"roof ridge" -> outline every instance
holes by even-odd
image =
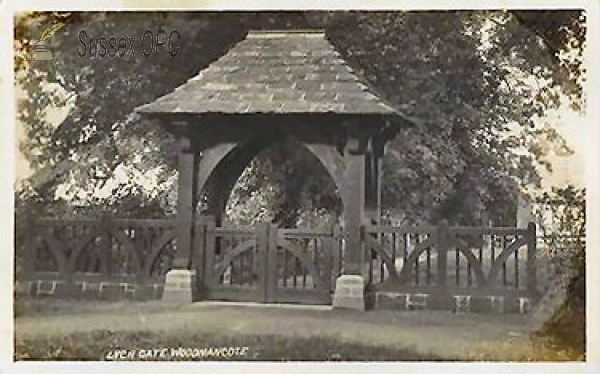
[[[325,37],[325,29],[295,29],[279,30],[273,29],[271,30],[249,30],[245,38],[272,38],[292,36],[320,37]]]

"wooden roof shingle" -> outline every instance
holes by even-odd
[[[236,114],[271,113],[278,114],[295,113],[386,114],[396,114],[395,110],[381,99],[359,79],[327,39],[323,31],[250,31],[246,38],[237,44],[226,54],[174,91],[136,109],[140,113],[185,113],[194,114],[213,113]]]

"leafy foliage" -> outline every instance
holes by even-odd
[[[537,214],[545,244],[551,251],[550,255],[564,254],[573,261],[573,266],[576,268],[584,267],[585,256],[586,218],[586,191],[570,185],[564,188],[553,188],[551,193],[545,192],[539,200],[539,204],[543,207]]]
[[[571,270],[568,274],[572,277],[568,280],[567,295],[565,302],[545,324],[540,333],[545,336],[549,336],[560,345],[571,347],[581,352],[585,352],[586,336],[586,321],[585,314],[586,297],[585,278],[586,264],[585,260],[586,246],[586,220],[585,199],[586,193],[585,189],[577,189],[572,186],[560,189],[555,189],[550,193],[545,193],[540,200],[541,204],[546,208],[539,213],[539,219],[545,244],[550,250],[550,256],[557,261],[568,260],[563,266]]]
[[[109,206],[112,212],[125,213],[142,201],[166,211],[172,210],[175,154],[169,135],[131,114],[134,108],[173,90],[241,40],[248,29],[324,27],[331,41],[361,76],[393,106],[419,120],[420,125],[399,135],[392,143],[385,159],[384,204],[388,214],[414,220],[434,221],[444,218],[455,222],[481,224],[490,222],[509,224],[519,184],[535,182],[537,167],[548,166],[541,143],[560,141],[551,130],[537,125],[533,118],[559,103],[557,87],[563,87],[554,51],[511,12],[399,12],[159,13],[32,13],[17,18],[14,42],[26,52],[32,35],[56,21],[67,24],[48,41],[56,59],[53,64],[25,62],[16,53],[17,78],[28,96],[19,105],[19,120],[25,124],[27,139],[22,148],[37,173],[30,183],[30,191],[45,202],[56,204],[57,189],[66,183],[69,200],[62,205]],[[321,212],[339,207],[338,198],[322,167],[292,142],[274,147],[252,162],[231,200],[241,207],[229,211],[247,212],[248,193],[269,202],[253,206],[269,212],[264,216],[255,211],[244,219],[270,218],[278,223],[293,224],[309,211]],[[180,30],[180,53],[174,58],[164,51],[148,58],[139,53],[133,58],[82,58],[77,54],[79,30],[85,29],[89,36],[138,36],[159,28]],[[143,176],[152,175],[161,181],[149,190],[140,184],[138,176],[110,187],[106,185],[124,164]],[[47,117],[47,109],[62,105],[70,108],[66,119],[56,128]],[[101,189],[109,189],[100,200],[93,196]],[[582,47],[566,43],[561,49]],[[48,90],[48,82],[61,89]],[[305,178],[309,171],[315,178]]]
[[[550,51],[554,60],[562,69],[554,69],[559,76],[557,81],[562,83],[563,89],[571,100],[572,106],[577,109],[583,109],[585,102],[585,96],[582,88],[585,78],[583,64],[583,53],[586,42],[586,14],[580,10],[550,11],[536,11],[518,10],[512,12],[513,16],[522,24],[540,37],[544,44]]]

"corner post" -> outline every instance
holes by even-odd
[[[195,185],[194,181],[196,172],[196,154],[189,151],[189,141],[185,140],[181,140],[178,158],[178,169],[179,175],[178,179],[177,230],[177,249],[173,265],[176,268],[189,268],[191,261],[191,252],[194,212],[194,193]]]
[[[371,224],[379,224],[381,220],[382,184],[382,173],[383,168],[382,159],[384,151],[384,147],[381,142],[369,141],[366,154],[365,155],[366,171],[365,180],[365,213]]]
[[[23,232],[27,233],[23,245],[23,251],[21,255],[21,273],[15,273],[16,286],[22,282],[26,285],[21,287],[27,290],[27,294],[31,294],[32,287],[34,282],[35,274],[35,265],[37,254],[37,244],[38,238],[41,233],[38,230],[36,220],[28,213],[26,217],[20,224],[25,226],[20,228]],[[17,256],[15,256],[15,263],[17,260]],[[14,224],[19,224],[16,220]]]
[[[345,178],[346,186],[345,190],[346,194],[344,208],[344,228],[347,234],[347,243],[344,255],[344,274],[362,275],[363,270],[364,254],[362,248],[362,227],[365,217],[365,155],[355,148],[347,149],[344,157],[346,162],[346,173]]]
[[[442,220],[437,228],[434,235],[435,237],[435,247],[437,251],[437,264],[435,280],[435,287],[433,303],[442,306],[446,306],[449,298],[447,285],[448,251],[450,244],[450,228],[448,223],[446,220]]]
[[[179,144],[179,150],[178,169],[179,175],[178,184],[177,229],[177,247],[172,269],[166,275],[164,292],[161,300],[171,302],[192,302],[196,286],[196,270],[191,268],[192,256],[193,233],[194,229],[195,193],[197,161],[196,153],[192,150],[188,139],[180,139]]]
[[[537,297],[538,290],[537,289],[537,269],[536,271],[537,263],[537,241],[536,226],[534,222],[529,222],[527,229],[527,262],[526,266],[527,276],[527,289],[530,297]]]
[[[449,236],[449,227],[448,222],[443,220],[438,227],[436,234],[437,256],[438,254],[437,265],[437,276],[438,274],[437,285],[440,292],[445,293],[447,282],[447,256]]]
[[[344,154],[345,167],[344,182],[344,230],[346,234],[346,244],[344,254],[344,266],[343,273],[337,280],[333,300],[333,307],[365,311],[364,293],[365,289],[364,264],[365,255],[363,247],[363,225],[365,217],[365,162],[366,142],[364,138],[356,137],[350,137],[347,141]]]

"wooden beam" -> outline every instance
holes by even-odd
[[[364,253],[363,252],[361,228],[364,220],[365,196],[365,155],[347,151],[344,157],[346,165],[345,172],[344,221],[345,230],[348,234],[344,258],[345,268],[345,274],[362,275]]]
[[[178,181],[178,197],[177,218],[178,224],[177,231],[178,235],[177,240],[177,249],[173,264],[173,268],[185,269],[189,268],[191,260],[191,251],[194,213],[195,209],[195,192],[196,162],[197,158],[195,153],[190,153],[186,146],[185,142],[182,142],[179,154],[178,165],[179,178]]]

